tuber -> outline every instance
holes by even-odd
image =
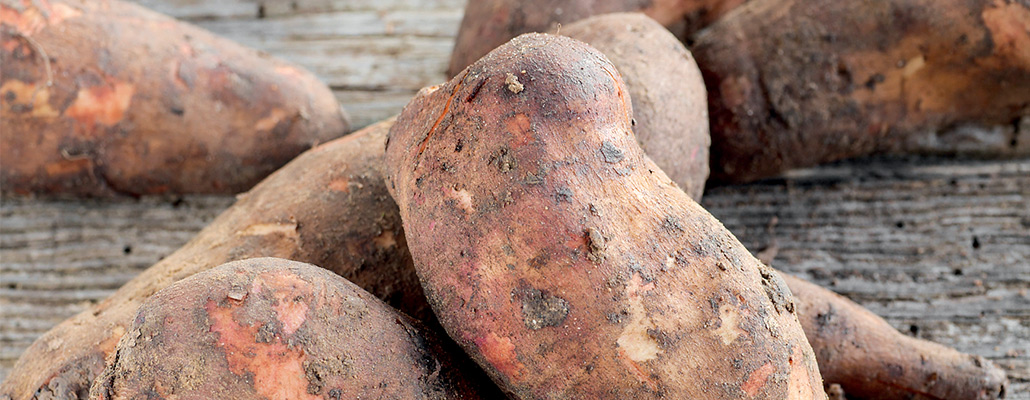
[[[0,58],[4,63],[0,82],[0,120],[4,121],[0,143],[0,184],[6,194],[98,196],[242,192],[308,148],[348,133],[348,122],[332,92],[312,74],[300,68],[135,5],[119,1],[55,0],[15,0],[0,2]]]
[[[561,34],[585,42],[604,54],[616,67],[626,84],[633,107],[633,130],[642,149],[675,182],[696,201],[700,200],[709,171],[709,153],[710,141],[706,92],[703,79],[689,51],[669,32],[653,20],[640,13],[617,13],[591,17],[563,27]]]
[[[362,398],[418,399],[483,399],[474,379],[482,373],[469,363],[463,367],[431,332],[350,282],[317,266],[275,258],[257,258],[228,263],[182,280],[157,292],[143,303],[112,356],[112,362],[94,382],[89,398],[97,400],[156,398],[203,398],[280,400]]]
[[[671,182],[642,152],[631,131],[632,103],[615,67],[600,53],[580,42],[557,35],[525,34],[491,52],[445,85],[421,91],[404,109],[389,134],[386,156],[388,189],[397,201],[415,266],[429,302],[446,331],[514,398],[825,398],[815,359],[794,312],[792,297],[779,276],[756,260],[723,226]]]
[[[789,169],[878,152],[909,148],[921,135],[967,125],[1013,125],[1023,116],[1030,115],[1030,3],[1023,1],[967,0],[882,0],[878,1],[792,0],[753,0],[694,36],[692,50],[704,75],[708,90],[712,140],[712,175],[716,180],[742,182],[772,176]]]
[[[457,75],[463,69],[493,49],[520,34],[534,32],[555,32],[558,25],[571,23],[595,15],[620,12],[642,12],[667,27],[683,26],[682,33],[688,33],[687,29],[696,29],[714,20],[746,0],[477,0],[468,2],[457,36],[448,71],[449,76]]]

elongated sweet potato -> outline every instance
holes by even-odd
[[[773,175],[788,169],[909,146],[915,136],[966,124],[1010,125],[1030,112],[1030,3],[1025,1],[977,0],[883,0],[879,1],[791,0],[753,0],[695,36],[692,51],[707,80],[712,128],[712,176],[718,180],[747,181]]]
[[[615,65],[625,82],[633,105],[634,121],[633,130],[644,152],[696,201],[700,200],[709,171],[709,153],[710,141],[706,92],[703,79],[691,55],[673,35],[652,19],[640,13],[615,13],[588,18],[564,27],[561,34],[585,42],[601,52]]]
[[[275,258],[258,258],[228,263],[180,281],[156,293],[142,304],[127,334],[120,340],[111,363],[96,380],[91,390],[90,399],[193,398],[292,400],[308,399],[474,399],[483,398],[477,385],[493,386],[485,377],[474,383],[481,373],[472,363],[460,364],[433,333],[348,281],[317,266]]]
[[[423,91],[404,109],[390,133],[386,154],[389,188],[398,204],[417,272],[429,301],[444,328],[505,389],[517,398],[825,398],[815,360],[794,313],[791,295],[777,275],[755,259],[726,229],[671,182],[642,152],[631,131],[632,105],[617,70],[602,54],[580,42],[560,36],[527,33],[498,48],[445,85]]]
[[[20,358],[0,388],[0,398],[9,394],[13,399],[46,398],[84,398],[91,382],[104,366],[104,360],[127,329],[141,303],[157,291],[181,279],[229,261],[266,256],[287,258],[319,265],[341,275],[408,314],[426,320],[430,315],[411,265],[396,208],[383,183],[382,161],[385,136],[392,121],[387,121],[308,151],[245,194],[186,245],[142,273],[100,304],[60,324],[34,342]]]
[[[213,35],[198,28],[121,1],[53,0],[13,0],[0,3],[0,58],[4,63],[0,78],[0,120],[4,121],[0,142],[0,186],[8,194],[59,194],[101,196],[176,193],[241,193],[309,147],[348,133],[348,122],[331,91],[308,71]]]
[[[687,29],[692,29],[681,33],[685,35],[714,20],[747,0],[477,0],[467,2],[464,16],[458,32],[448,71],[450,76],[456,75],[463,69],[493,49],[520,34],[532,32],[553,32],[558,24],[567,24],[595,15],[622,12],[643,12],[663,25],[674,29],[678,32]]]
[[[900,333],[879,317],[858,305],[825,289],[791,276],[783,275],[784,279],[795,295],[797,312],[809,341],[814,348],[825,384],[840,384],[848,398],[871,399],[996,399],[1004,397],[1007,380],[1004,372],[979,356],[972,356],[935,343],[910,337]]]

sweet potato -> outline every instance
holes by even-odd
[[[304,399],[379,398],[394,399],[482,399],[478,385],[493,386],[485,378],[474,381],[481,373],[470,363],[460,364],[432,333],[347,280],[317,266],[275,258],[258,258],[228,263],[180,281],[156,293],[142,304],[130,328],[120,341],[111,362],[93,384],[89,398],[97,400],[152,398],[199,398],[294,400]]]
[[[938,399],[996,399],[1004,397],[1007,379],[1003,371],[981,357],[965,354],[939,344],[907,336],[900,333],[879,317],[851,301],[815,285],[794,277],[782,275],[796,299],[797,313],[816,355],[824,381],[827,385],[840,384],[848,398],[875,399],[908,399],[915,398]]]
[[[84,398],[92,380],[104,368],[104,360],[128,328],[140,303],[159,290],[181,279],[229,261],[266,256],[285,258],[316,264],[339,274],[409,315],[426,320],[430,314],[415,276],[395,206],[383,183],[382,161],[385,136],[392,121],[387,121],[315,148],[301,155],[245,194],[186,245],[151,267],[99,304],[60,324],[34,342],[20,358],[0,388],[0,399],[6,394],[17,400],[33,397]]]
[[[691,55],[673,35],[652,19],[640,13],[618,13],[591,17],[563,27],[561,34],[585,42],[601,52],[616,66],[626,84],[634,110],[633,130],[640,145],[648,156],[695,200],[700,200],[709,171],[709,153],[710,141],[706,92],[703,79]]]
[[[0,184],[6,194],[54,194],[96,196],[190,193],[241,193],[309,147],[348,133],[348,122],[331,91],[312,74],[300,68],[132,4],[118,1],[56,0],[13,0],[0,3],[3,33],[0,48],[3,70],[0,79],[0,120],[4,121],[0,143]]]
[[[706,79],[712,123],[712,176],[719,180],[741,182],[771,176],[788,169],[903,147],[917,136],[962,125],[1013,125],[1022,115],[1030,115],[1030,4],[1025,1],[968,0],[889,0],[870,2],[823,0],[753,0],[696,35],[691,49]]]
[[[416,268],[431,307],[447,331],[499,384],[517,398],[825,398],[815,359],[798,322],[788,289],[774,272],[763,266],[719,223],[672,183],[642,152],[631,131],[632,105],[617,70],[602,54],[580,42],[560,36],[527,33],[498,48],[445,85],[421,91],[402,112],[389,135],[386,153],[388,187],[398,204]]]
[[[475,0],[467,3],[448,69],[449,76],[457,75],[466,67],[493,49],[520,34],[532,32],[554,32],[557,25],[570,23],[595,15],[622,12],[643,12],[663,25],[674,29],[684,35],[714,20],[746,0]]]

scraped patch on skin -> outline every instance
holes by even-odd
[[[726,303],[719,307],[720,326],[712,332],[719,337],[724,345],[729,345],[742,335],[746,335],[746,331],[739,328],[740,319],[740,312],[732,305]]]
[[[751,373],[745,383],[740,388],[749,396],[754,397],[761,391],[771,374],[775,372],[775,368],[771,362],[766,363]]]
[[[15,31],[24,36],[31,36],[50,26],[57,25],[68,19],[74,18],[82,15],[81,11],[64,4],[50,5],[46,0],[35,0],[31,1],[19,0],[12,0],[12,2],[21,2],[22,12],[8,5],[8,2],[0,2],[0,19],[6,25],[14,27]]]
[[[902,72],[903,77],[908,78],[910,77],[920,70],[926,65],[925,59],[921,54],[907,61],[904,68]]]
[[[393,231],[394,230],[384,229],[381,234],[373,238],[373,243],[379,248],[386,248],[395,247],[397,244],[396,236]]]
[[[626,297],[629,303],[629,314],[630,320],[617,340],[617,344],[629,360],[636,362],[642,362],[655,359],[662,352],[657,341],[648,334],[648,330],[653,329],[655,325],[647,313],[643,303],[642,292],[653,289],[653,283],[643,284],[642,279],[639,274],[634,274],[626,285]]]
[[[111,332],[107,339],[105,339],[103,343],[100,344],[99,349],[103,354],[111,354],[114,352],[117,345],[120,339],[125,335],[126,331],[125,327],[120,325],[116,325],[111,331]]]
[[[506,376],[511,377],[514,382],[520,379],[524,371],[525,367],[517,358],[514,345],[510,338],[506,337],[501,337],[491,331],[487,336],[475,340],[475,343],[482,353],[487,362],[494,367],[497,371]]]
[[[259,327],[239,324],[233,317],[234,307],[219,307],[214,300],[208,300],[205,307],[211,323],[210,331],[218,334],[217,347],[223,350],[231,372],[240,377],[249,377],[256,393],[271,400],[304,399],[314,400],[321,398],[308,393],[308,383],[303,366],[306,356],[301,347],[286,346],[280,337],[267,343],[258,343],[257,338]]]
[[[813,398],[813,390],[810,384],[811,380],[808,369],[806,367],[807,362],[797,362],[805,359],[805,354],[801,351],[799,347],[795,346],[792,352],[792,356],[789,360],[791,365],[790,375],[788,385],[788,393],[791,398],[804,399],[809,399]]]
[[[456,200],[460,206],[463,210],[469,213],[473,213],[475,211],[473,205],[473,200],[472,195],[468,191],[463,189],[457,190],[452,189],[449,194],[449,196]]]
[[[290,223],[265,223],[253,224],[242,230],[236,232],[236,236],[261,236],[273,234],[281,234],[287,237],[298,237],[297,225],[294,221]]]
[[[343,176],[330,181],[328,187],[332,190],[347,193],[350,191],[350,180],[348,176]]]
[[[79,90],[76,100],[65,112],[67,116],[75,119],[82,124],[88,126],[99,124],[110,126],[114,125],[121,121],[126,111],[129,107],[134,93],[134,85],[122,82]]]
[[[996,0],[993,7],[987,7],[982,15],[985,24],[990,31],[991,39],[994,44],[995,53],[1003,54],[1007,58],[1014,56],[1014,65],[1030,65],[1030,28],[1030,8],[1015,2],[1008,3]]]
[[[267,131],[272,129],[276,127],[283,119],[286,115],[286,111],[277,108],[272,110],[270,114],[264,118],[261,119],[254,124],[254,129],[260,131]]]
[[[50,118],[59,116],[59,113],[50,106],[49,101],[50,92],[48,88],[37,84],[24,82],[16,79],[12,79],[4,83],[0,88],[0,95],[5,96],[4,108],[9,112],[13,112],[15,108],[20,108],[21,110],[28,111],[30,116],[37,118]]]

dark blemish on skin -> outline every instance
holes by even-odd
[[[517,161],[510,151],[507,147],[503,147],[494,154],[490,156],[489,164],[496,166],[501,172],[507,172],[517,168]]]
[[[478,95],[481,89],[485,84],[487,80],[483,79],[475,86],[470,94],[466,97],[465,101],[468,102],[472,102],[474,98]]]
[[[567,187],[562,187],[557,190],[556,197],[557,202],[570,202],[573,196],[573,192]]]
[[[273,321],[265,324],[258,330],[255,340],[258,343],[273,343],[279,335],[281,331],[281,327],[279,321]]]
[[[537,330],[547,327],[559,326],[563,323],[569,312],[569,303],[564,299],[560,297],[551,295],[547,292],[531,288],[521,290],[520,297],[521,297],[522,313],[524,323],[527,328],[533,330]]]
[[[177,116],[183,116],[184,114],[184,109],[183,109],[180,107],[171,107],[170,110],[171,113]]]
[[[895,377],[901,377],[904,373],[904,368],[899,365],[891,363],[886,364],[886,368],[890,376]]]
[[[456,152],[461,152],[464,147],[464,141],[461,139],[459,139],[456,144],[454,150]]]
[[[776,272],[767,267],[760,266],[759,270],[762,278],[762,285],[767,295],[772,302],[777,312],[781,312],[786,311],[790,313],[794,313],[795,307],[791,293],[786,288],[786,284]]]
[[[594,228],[588,228],[586,233],[589,249],[587,255],[588,259],[596,264],[599,264],[605,260],[606,256],[605,252],[607,248],[606,240],[600,231]]]
[[[600,151],[604,159],[607,163],[617,163],[621,161],[625,158],[624,154],[622,150],[616,147],[608,141],[603,141]]]
[[[684,229],[680,221],[677,217],[673,216],[667,216],[662,222],[662,228],[668,231],[673,231],[684,232]]]
[[[830,324],[834,323],[836,319],[836,313],[834,308],[831,304],[828,309],[825,313],[817,313],[816,317],[816,321],[818,329],[821,333],[824,329],[828,329]]]
[[[883,83],[886,79],[883,74],[878,73],[871,76],[864,84],[869,90],[874,90],[877,84]]]
[[[540,254],[533,258],[529,260],[529,264],[532,268],[539,269],[547,265],[549,258],[548,254],[545,252],[541,252]]]

